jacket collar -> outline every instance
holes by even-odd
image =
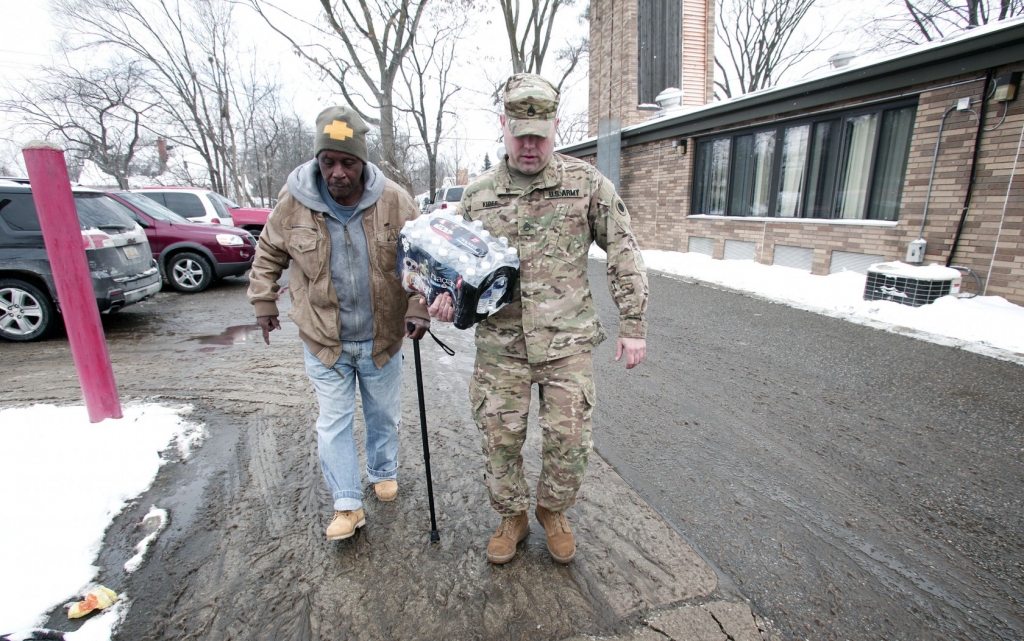
[[[545,168],[535,176],[534,181],[525,190],[521,190],[512,180],[509,170],[507,154],[499,165],[496,174],[496,180],[497,194],[513,194],[526,195],[532,191],[553,188],[561,183],[564,164],[559,154],[554,153]]]

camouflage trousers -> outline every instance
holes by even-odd
[[[537,503],[553,511],[563,511],[574,504],[577,492],[583,480],[592,447],[591,432],[595,392],[593,376],[592,354],[587,352],[544,363],[531,365],[527,360],[497,355],[478,349],[469,392],[473,416],[480,431],[485,463],[485,481],[492,506],[503,517],[526,512],[529,507],[529,492],[524,473],[521,450],[526,438],[532,383],[538,385],[539,421],[542,430],[542,467],[537,488]]]

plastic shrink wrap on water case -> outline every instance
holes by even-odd
[[[465,329],[500,309],[512,300],[514,288],[519,274],[519,257],[515,247],[510,247],[506,238],[491,236],[479,221],[469,222],[456,215],[435,212],[405,223],[398,240],[398,274],[406,291],[422,293],[429,306],[440,293],[448,291],[453,297],[455,313],[453,321],[456,328]]]

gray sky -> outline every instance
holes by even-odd
[[[454,100],[459,119],[453,128],[444,153],[458,155],[471,170],[479,170],[486,152],[494,161],[500,144],[496,111],[488,98],[491,84],[509,73],[507,42],[495,3],[482,3],[490,12],[475,13],[460,55],[455,76],[463,87]],[[273,32],[249,9],[238,5],[234,13],[238,28],[239,50],[255,49],[263,63],[276,67],[297,112],[310,123],[324,106],[341,102],[341,97],[329,83],[317,81],[310,67],[288,51],[282,38]],[[0,67],[6,80],[13,83],[30,76],[36,65],[50,62],[56,36],[45,1],[39,0],[0,0],[0,15],[4,15],[5,33],[0,49]],[[886,0],[826,0],[827,8],[808,18],[807,29],[837,28],[850,30]],[[823,51],[814,54],[784,79],[794,81],[827,65],[828,56],[841,49],[858,48],[857,33],[845,33],[834,38]],[[587,27],[577,20],[586,3],[578,1],[577,6],[564,9],[554,32],[566,38],[582,35]],[[569,110],[584,110],[587,98],[586,69],[574,74],[575,82],[565,91],[563,101]],[[0,147],[17,150],[25,141],[11,140],[10,123],[0,113]],[[555,76],[555,71],[550,61],[544,75]],[[319,6],[307,0],[312,12]],[[552,48],[560,46],[563,42],[554,42]],[[288,4],[293,7],[301,3],[294,1]]]

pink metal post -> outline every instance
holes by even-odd
[[[108,418],[122,418],[122,413],[93,287],[63,151],[59,146],[43,141],[35,141],[23,147],[23,154],[66,328],[72,353],[89,416],[90,422],[96,423]]]

